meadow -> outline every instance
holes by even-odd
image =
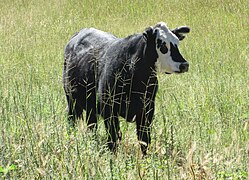
[[[191,0],[187,1],[173,0],[142,0],[138,1],[124,0],[111,0],[105,1],[89,0],[53,0],[49,1],[35,0],[0,0],[0,163],[0,179],[249,179],[249,37],[249,0]],[[62,84],[63,56],[64,46],[74,33],[85,27],[93,27],[110,32],[119,37],[125,37],[131,34],[143,32],[146,27],[153,25],[163,20],[172,29],[178,26],[185,25],[191,27],[191,31],[180,45],[180,51],[190,64],[189,72],[181,75],[158,75],[159,81],[159,90],[156,100],[156,111],[152,128],[152,144],[146,157],[142,158],[135,131],[135,125],[121,120],[121,128],[123,135],[123,139],[119,146],[118,152],[114,155],[107,150],[105,143],[107,138],[104,127],[103,119],[99,119],[99,128],[96,134],[88,132],[84,121],[79,122],[76,133],[72,134],[67,134],[66,102]]]

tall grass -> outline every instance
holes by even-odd
[[[87,1],[53,0],[49,2],[20,0],[14,1],[1,0],[0,5],[0,119],[0,177],[18,179],[52,178],[57,179],[197,179],[205,178],[210,179],[247,179],[249,175],[249,74],[248,70],[249,64],[248,56],[249,44],[249,15],[248,0],[231,1],[216,0],[202,1],[197,0],[183,1],[174,0],[164,1]],[[121,120],[121,127],[124,137],[119,147],[117,155],[112,155],[105,147],[106,137],[103,122],[100,118],[98,132],[94,134],[87,132],[84,122],[80,123],[78,130],[74,135],[67,135],[66,130],[66,103],[62,86],[63,49],[65,44],[74,33],[85,27],[95,27],[115,34],[121,38],[136,32],[140,32],[159,21],[164,21],[172,28],[181,25],[189,25],[193,30],[182,43],[180,49],[185,58],[190,61],[190,71],[182,75],[159,75],[159,90],[156,101],[156,110],[152,132],[152,144],[147,158],[141,158],[140,148],[135,135],[135,125]]]

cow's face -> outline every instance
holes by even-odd
[[[189,32],[189,28],[187,27],[180,27],[173,30],[169,30],[165,23],[158,23],[153,29],[153,33],[156,37],[155,42],[156,40],[156,49],[158,56],[157,63],[156,61],[157,70],[160,72],[164,72],[168,74],[175,73],[183,73],[188,71],[189,64],[188,63],[182,56],[179,51],[178,47],[179,43],[179,40],[181,40],[184,38],[184,34]]]

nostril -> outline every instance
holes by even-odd
[[[189,67],[189,64],[187,63],[184,63],[180,64],[179,68],[181,72],[187,72]]]

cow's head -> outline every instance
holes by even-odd
[[[156,49],[158,56],[157,63],[156,61],[157,70],[161,72],[164,72],[168,74],[175,73],[183,73],[188,71],[189,66],[188,62],[184,59],[178,49],[179,41],[183,39],[185,34],[189,33],[190,29],[190,28],[184,26],[171,30],[167,27],[165,23],[161,22],[152,27],[146,30],[148,31],[149,30],[154,36],[155,37]]]

